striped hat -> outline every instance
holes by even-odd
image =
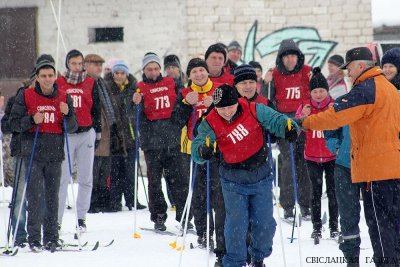
[[[250,65],[246,64],[242,64],[234,69],[234,83],[235,85],[240,82],[246,80],[252,80],[257,81],[257,76],[254,67],[253,67]]]
[[[152,52],[148,52],[150,53],[146,53],[142,61],[142,69],[144,69],[149,63],[153,62],[158,64],[161,69],[161,61],[158,55]]]

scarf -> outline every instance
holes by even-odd
[[[81,83],[85,80],[87,75],[86,71],[74,72],[68,69],[65,73],[64,76],[66,80],[67,83],[72,85],[76,85]]]
[[[115,83],[118,87],[121,93],[122,92],[126,89],[126,88],[129,83],[129,81],[127,78],[123,83],[119,83],[115,81]]]
[[[116,119],[113,106],[109,95],[107,91],[106,86],[103,80],[102,79],[98,79],[97,82],[98,83],[99,97],[102,105],[103,105],[107,118],[108,122],[109,120],[109,125],[112,125],[116,123]]]
[[[328,85],[330,89],[341,82],[344,81],[344,77],[343,76],[340,72],[340,71],[337,72],[328,76],[327,79]]]

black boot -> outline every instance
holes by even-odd
[[[165,220],[166,222],[166,215],[164,214],[157,214],[157,217],[154,225],[154,229],[160,231],[166,231]]]
[[[137,210],[140,210],[148,208],[147,207],[147,206],[142,204],[139,202],[137,202],[137,208],[136,206]]]
[[[263,261],[252,261],[250,265],[250,267],[265,267],[265,264],[264,266]]]
[[[206,248],[207,246],[207,236],[205,232],[204,232],[202,236],[198,236],[197,242],[198,242],[200,248]],[[214,243],[212,235],[210,233],[209,240],[209,245],[210,251],[214,250]]]
[[[311,238],[315,239],[316,238],[322,238],[321,230],[319,229],[314,228],[314,229],[311,235]]]
[[[222,258],[224,256],[219,255],[221,256],[217,256],[214,266],[215,267],[223,267]]]

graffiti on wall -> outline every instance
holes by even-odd
[[[324,64],[333,48],[337,45],[337,42],[324,40],[322,41],[317,29],[310,27],[286,27],[273,32],[265,36],[257,41],[256,37],[258,22],[256,19],[247,36],[242,61],[247,62],[255,60],[256,50],[261,58],[265,57],[278,51],[280,44],[282,40],[291,38],[295,41],[300,49],[306,57],[308,59],[307,64],[314,67],[320,67]]]

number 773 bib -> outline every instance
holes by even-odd
[[[138,87],[139,87],[143,97],[144,105],[144,113],[147,119],[152,121],[156,120],[165,119],[170,119],[171,115],[175,101],[177,97],[175,90],[175,84],[172,78],[168,77],[164,77],[162,80],[156,83],[145,83],[142,81],[138,83]]]

